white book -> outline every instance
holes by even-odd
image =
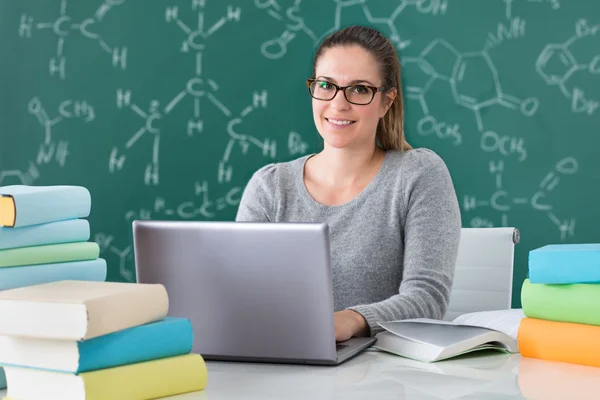
[[[167,315],[169,303],[168,295],[164,286],[159,284],[143,284],[119,282],[71,281],[66,280],[0,291],[0,335],[7,335],[50,339],[73,340],[78,341],[92,338],[150,322],[161,320]]]
[[[376,335],[377,342],[372,346],[376,349],[423,362],[435,362],[471,352],[490,349],[508,353],[519,353],[517,339],[518,327],[524,315],[521,309],[511,310],[486,311],[461,315],[452,321],[446,321],[422,318],[418,319],[410,319],[378,323],[386,330]]]

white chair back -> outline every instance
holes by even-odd
[[[444,320],[450,321],[463,314],[472,312],[511,309],[514,256],[514,245],[518,243],[520,238],[518,229],[511,227],[501,228],[462,228],[453,285],[448,309]]]

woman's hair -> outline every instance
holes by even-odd
[[[383,79],[382,85],[388,89],[396,88],[397,96],[384,117],[380,119],[376,132],[376,140],[383,149],[408,150],[412,148],[406,140],[404,133],[404,121],[402,91],[400,77],[401,66],[393,44],[377,30],[361,26],[350,26],[333,33],[322,42],[316,52],[313,65],[313,75],[315,74],[317,63],[320,57],[327,49],[340,46],[358,45],[372,54],[379,64],[380,74]]]

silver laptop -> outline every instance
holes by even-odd
[[[133,221],[134,251],[137,283],[162,283],[169,293],[169,316],[189,318],[193,326],[194,342],[193,352],[201,354],[206,360],[240,361],[332,365],[340,364],[375,343],[375,338],[352,338],[344,342],[335,342],[333,312],[334,314],[328,228],[327,224],[309,223],[206,222],[187,221]]]

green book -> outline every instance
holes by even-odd
[[[528,317],[554,321],[575,323],[591,325],[600,325],[600,284],[540,284],[532,283],[527,278],[522,285],[521,296],[522,307],[524,314]]]
[[[0,267],[13,267],[25,265],[33,265],[86,260],[90,260],[98,258],[100,253],[98,244],[94,242],[75,242],[70,243],[46,245],[0,250]]]

